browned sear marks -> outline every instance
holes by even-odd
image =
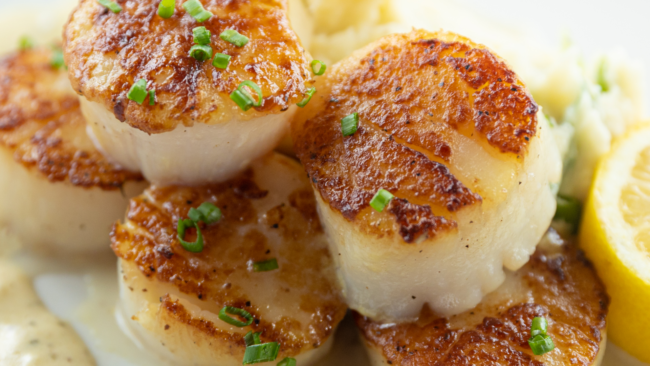
[[[317,82],[319,94],[293,124],[292,133],[296,152],[323,199],[349,221],[357,220],[359,213],[367,208],[372,197],[380,189],[385,189],[411,203],[432,209],[422,218],[413,217],[406,226],[399,220],[401,234],[407,242],[424,230],[430,235],[456,228],[453,214],[464,207],[479,205],[483,199],[463,184],[448,169],[461,135],[505,159],[523,158],[530,139],[536,135],[538,107],[521,82],[502,60],[483,47],[455,34],[414,31],[408,34],[388,36],[370,46],[363,52],[334,66],[323,80]],[[359,113],[359,128],[352,136],[342,137],[341,120],[352,113]]]
[[[202,309],[216,314],[225,305],[241,308],[251,313],[256,320],[251,326],[254,332],[262,332],[262,340],[281,342],[283,355],[290,356],[318,346],[328,338],[345,314],[346,309],[333,277],[328,274],[331,258],[325,242],[320,245],[314,245],[323,234],[317,215],[313,195],[308,184],[292,193],[285,201],[262,215],[255,209],[254,202],[265,197],[242,195],[242,192],[261,192],[264,187],[258,187],[252,169],[229,181],[201,187],[150,187],[143,196],[131,200],[127,215],[128,224],[116,224],[111,234],[112,247],[117,256],[138,266],[142,273],[160,283],[172,285],[184,294],[190,294],[202,301]],[[297,323],[290,311],[280,320],[271,321],[262,315],[268,304],[256,304],[242,281],[252,281],[268,274],[253,273],[249,269],[250,263],[274,258],[278,258],[281,268],[273,272],[278,287],[286,288],[286,295],[278,294],[278,302],[289,293],[302,294],[297,302],[291,304],[292,308],[311,314],[308,325]],[[192,253],[184,249],[178,240],[176,226],[179,219],[186,218],[190,208],[195,208],[205,202],[212,202],[222,210],[223,218],[219,223],[207,226],[201,223],[205,246],[201,253]],[[161,309],[183,323],[196,328],[206,335],[243,346],[242,336],[218,330],[206,320],[194,317],[171,297],[164,297]],[[267,225],[266,229],[278,234],[283,245],[271,249],[267,235],[261,231]],[[187,231],[185,240],[193,242],[196,238],[195,229]]]
[[[93,145],[85,133],[86,123],[80,112],[78,98],[68,84],[65,70],[56,70],[51,64],[52,50],[24,50],[9,56],[0,61],[0,146],[9,150],[17,162],[38,172],[53,182],[66,181],[74,185],[84,187],[99,187],[106,190],[118,189],[128,180],[138,181],[143,179],[140,174],[126,171],[107,161]]]
[[[425,309],[418,322],[385,327],[357,314],[356,320],[364,338],[372,347],[377,347],[389,363],[395,366],[418,365],[536,365],[552,364],[591,365],[596,360],[602,341],[601,332],[605,331],[607,311],[609,300],[604,287],[590,264],[573,244],[568,244],[561,252],[553,254],[538,249],[528,264],[517,272],[518,279],[532,294],[532,301],[515,304],[504,309],[487,309],[487,315],[483,319],[459,329],[452,328],[448,319],[436,317]],[[545,317],[549,323],[548,331],[558,349],[541,357],[533,355],[527,342],[530,337],[530,326],[534,317]],[[473,313],[468,312],[458,317],[471,317]],[[505,304],[509,296],[503,294]]]
[[[286,0],[203,0],[202,5],[215,16],[200,24],[183,9],[184,0],[176,1],[175,13],[169,20],[157,16],[159,0],[117,0],[124,10],[115,15],[92,0],[82,0],[72,15],[64,31],[65,60],[70,68],[70,77],[73,87],[89,100],[102,104],[120,120],[147,133],[159,133],[172,130],[179,124],[191,126],[195,123],[217,123],[233,115],[245,119],[272,113],[280,113],[302,100],[311,76],[307,56],[286,15]],[[200,62],[189,56],[190,48],[194,45],[192,29],[204,25],[211,33],[212,54],[223,53],[233,57],[225,70],[214,68],[211,60]],[[228,97],[244,80],[251,80],[262,88],[264,100],[262,106],[244,114]],[[149,89],[156,89],[156,106],[150,106],[147,101],[141,106],[127,99],[129,88],[139,79],[147,79]],[[241,48],[220,39],[219,35],[226,29],[233,29],[249,38],[249,43]]]
[[[396,198],[389,202],[388,211],[394,215],[400,228],[400,234],[406,243],[412,243],[419,239],[424,235],[424,239],[429,236],[434,236],[436,232],[443,228],[455,228],[457,224],[454,222],[448,222],[445,218],[434,215],[430,207],[413,204],[404,199]]]

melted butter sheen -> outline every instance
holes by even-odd
[[[37,296],[28,278],[17,266],[1,260],[0,265],[0,365],[25,366],[36,366],[45,365],[49,366],[68,365],[97,365],[84,344],[72,328],[49,312],[43,305]]]

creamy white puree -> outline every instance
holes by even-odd
[[[152,354],[145,352],[123,333],[116,312],[116,306],[119,296],[116,271],[116,259],[112,256],[52,261],[42,258],[20,256],[16,259],[22,267],[35,278],[36,289],[48,308],[60,317],[70,322],[79,333],[96,359],[98,366],[171,366]],[[316,366],[369,366],[368,359],[357,335],[356,329],[351,319],[347,319],[339,326],[332,351],[326,358],[319,362]],[[4,340],[0,336],[0,344]]]
[[[45,308],[35,292],[29,279],[20,268],[13,264],[5,261],[0,261],[0,365],[25,366],[96,365],[92,356],[77,334],[70,326],[53,315]]]

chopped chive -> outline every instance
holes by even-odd
[[[213,204],[209,202],[205,202],[197,208],[192,208],[189,210],[188,217],[195,222],[203,221],[205,224],[210,225],[217,222],[221,220],[222,214],[221,210]]]
[[[238,89],[244,93],[248,94],[251,99],[252,101],[253,99],[253,106],[256,107],[261,107],[262,105],[263,100],[263,96],[261,88],[255,83],[251,81],[247,80],[248,81],[244,81],[239,85]],[[247,86],[252,89],[256,92],[258,97],[256,102],[244,88],[246,86]]]
[[[316,93],[316,89],[315,87],[311,87],[310,89],[309,87],[305,93],[305,96],[303,100],[296,105],[303,109],[310,101],[315,93]]]
[[[149,105],[151,106],[155,105],[155,97],[156,93],[155,89],[148,91],[149,97]]]
[[[539,334],[528,340],[528,342],[534,355],[542,355],[546,353],[551,352],[555,347],[554,343],[552,339],[549,335]]]
[[[580,201],[574,198],[561,195],[558,195],[557,200],[557,207],[555,215],[553,220],[560,220],[564,221],[571,226],[573,233],[577,233],[579,226],[581,215],[581,205]]]
[[[199,0],[189,0],[183,4],[184,9],[196,20],[199,22],[203,22],[211,18],[213,15],[212,13],[204,9],[203,6]]]
[[[249,38],[232,29],[227,29],[220,34],[220,38],[225,41],[230,43],[238,47],[243,47],[249,42]]]
[[[34,44],[32,39],[30,37],[26,36],[22,36],[19,40],[19,44],[18,45],[20,50],[25,50],[33,48]]]
[[[232,100],[245,112],[249,110],[253,106],[253,102],[247,95],[243,93],[238,90],[234,90],[230,95],[231,100]]]
[[[535,336],[540,334],[545,335],[547,334],[547,322],[545,318],[543,317],[535,317],[532,322],[531,329],[531,337],[535,337]]]
[[[321,61],[317,60],[313,60],[311,63],[311,67],[314,74],[318,76],[320,76],[324,74],[327,68],[326,64]]]
[[[384,189],[380,189],[375,195],[370,202],[370,206],[378,212],[382,212],[388,204],[394,197],[391,193]]]
[[[244,336],[244,340],[247,347],[252,345],[261,344],[260,336],[260,332],[256,333],[250,331]]]
[[[297,364],[297,363],[296,359],[288,357],[278,363],[277,366],[296,366]]]
[[[606,75],[607,63],[606,59],[603,59],[600,64],[598,69],[597,80],[597,84],[601,87],[601,91],[604,93],[608,92],[610,90],[610,86],[606,78]]]
[[[267,343],[255,345],[250,346],[246,348],[243,363],[245,365],[265,362],[269,362],[273,361],[277,358],[280,348],[279,344],[275,342],[270,342],[272,343]]]
[[[345,117],[341,120],[341,125],[343,136],[350,136],[357,132],[357,128],[358,130],[359,117],[358,113],[354,113]]]
[[[232,56],[220,53],[217,53],[214,58],[212,63],[214,67],[221,69],[226,69],[230,63],[231,57]]]
[[[231,93],[230,98],[244,111],[248,111],[252,107],[261,107],[263,100],[263,96],[261,88],[253,82],[248,80],[241,83],[235,91]],[[245,88],[244,90],[245,85],[252,89],[258,94],[257,101],[255,99]]]
[[[263,272],[275,270],[279,268],[278,264],[277,259],[274,258],[269,260],[253,263],[253,268],[254,272]]]
[[[201,12],[201,13],[194,17],[198,22],[203,22],[211,18],[214,15],[210,12],[205,10]]]
[[[172,17],[175,11],[176,1],[177,0],[162,0],[160,4],[159,3],[158,14],[159,16],[165,19],[168,19]]]
[[[108,9],[112,12],[117,14],[121,12],[122,11],[122,7],[118,4],[112,1],[108,0],[97,0],[98,3]]]
[[[180,242],[184,249],[190,252],[195,253],[200,253],[203,249],[203,237],[197,222],[189,219],[182,219],[178,221],[177,230],[178,238]],[[195,242],[188,242],[184,240],[186,229],[192,226],[196,227],[195,228],[197,233],[197,238]]]
[[[535,317],[532,322],[531,327],[531,337],[528,342],[532,350],[535,355],[541,355],[551,351],[555,348],[554,344],[551,337],[547,335],[547,329],[548,325],[546,319],[543,317]]]
[[[244,327],[249,325],[253,323],[253,318],[251,314],[244,310],[236,307],[225,306],[225,307],[221,309],[218,315],[219,319],[231,325],[238,327]],[[231,317],[227,314],[236,315],[246,319],[246,323]]]
[[[143,79],[138,79],[132,86],[130,90],[127,95],[128,99],[133,101],[140,105],[143,103],[148,94],[146,90],[147,82]]]
[[[65,62],[63,53],[61,49],[57,48],[56,47],[53,51],[50,61],[50,65],[55,69],[58,70],[65,66]]]
[[[254,332],[250,331],[243,337],[246,347],[256,344],[254,342],[253,333]]]
[[[197,27],[193,29],[193,39],[194,43],[201,45],[206,45],[210,44],[211,38],[211,32],[203,26],[199,27]]]
[[[178,221],[178,238],[184,248],[191,252],[198,253],[202,251],[204,246],[203,237],[198,224],[202,221],[208,225],[212,224],[218,221],[222,218],[221,210],[211,203],[205,202],[196,209],[192,207],[188,214],[189,219],[181,220]],[[192,226],[196,227],[197,234],[197,242],[189,243],[184,240],[186,229]],[[150,98],[152,98],[152,94],[153,90],[149,92]],[[155,98],[155,94],[153,94],[153,98]]]
[[[212,56],[212,48],[208,45],[195,45],[190,48],[189,56],[194,58],[195,59],[202,62],[207,60],[211,58]]]

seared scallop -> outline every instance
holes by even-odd
[[[552,244],[538,249],[527,264],[516,272],[508,273],[506,281],[499,289],[487,296],[476,308],[461,314],[446,318],[436,316],[425,308],[416,322],[397,324],[382,324],[356,314],[355,318],[374,366],[390,364],[396,366],[455,365],[598,365],[604,355],[606,335],[606,321],[609,300],[604,287],[590,264],[574,244],[568,243],[560,247]],[[548,322],[547,333],[553,341],[555,349],[542,355],[534,355],[528,343],[531,333],[531,325],[534,317],[543,317]]]
[[[280,352],[274,364],[288,356],[297,359],[299,365],[310,365],[327,353],[332,343],[333,333],[347,310],[334,279],[334,271],[325,236],[319,223],[312,191],[302,169],[297,162],[276,153],[253,163],[251,168],[229,181],[195,188],[169,187],[151,187],[141,196],[132,200],[124,223],[116,225],[111,235],[113,248],[119,259],[119,279],[121,286],[120,312],[129,331],[137,341],[156,354],[177,364],[190,365],[242,365],[246,348],[245,335],[259,332],[261,344],[278,343]],[[180,242],[177,229],[178,222],[192,216],[190,209],[207,205],[220,208],[223,218],[208,225],[201,221],[199,228],[203,241],[203,250],[191,252]],[[249,325],[235,326],[220,319],[219,312],[227,306],[239,309],[249,314]],[[188,229],[183,240],[196,244],[197,236],[196,229]]]
[[[331,248],[346,299],[350,307],[377,320],[406,320],[416,318],[425,303],[440,315],[456,314],[475,307],[486,294],[496,289],[505,279],[505,269],[516,271],[527,262],[554,215],[556,205],[551,185],[560,180],[561,161],[548,127],[537,114],[539,109],[521,81],[505,62],[488,49],[452,33],[415,32],[384,37],[336,65],[316,84],[317,94],[291,128],[297,154],[305,167],[316,193],[321,220],[330,239]],[[370,203],[381,190],[384,200],[380,199]]]
[[[115,14],[92,0],[82,0],[64,29],[65,56],[73,88],[80,93],[83,113],[89,122],[90,132],[95,142],[104,153],[125,168],[141,171],[151,183],[165,185],[175,184],[192,185],[224,181],[244,170],[251,161],[271,151],[287,131],[289,122],[298,108],[296,104],[303,100],[311,81],[310,56],[303,48],[286,15],[286,1],[271,0],[251,1],[203,1],[203,9],[214,14],[201,23],[185,10],[186,1],[177,0],[173,15],[167,19],[157,15],[160,0],[118,0],[122,10]],[[196,45],[193,30],[202,26],[211,34],[206,40],[213,56],[202,62],[190,55],[191,48]],[[141,99],[128,97],[131,88],[141,80],[146,83],[140,90],[153,93]],[[231,42],[220,37],[224,32],[246,37],[248,42]],[[231,58],[219,67],[213,66],[213,59],[219,53]],[[234,92],[244,99],[243,109],[229,97]],[[243,82],[252,82],[259,87],[262,95],[247,86],[240,88]],[[260,105],[248,110],[251,102]]]
[[[114,221],[122,216],[130,197],[140,194],[146,186],[140,174],[127,171],[107,161],[96,149],[86,134],[86,123],[80,111],[78,97],[71,88],[64,67],[55,63],[56,52],[44,49],[22,51],[0,60],[0,172],[0,228],[29,249],[42,252],[89,252],[109,249],[109,241],[100,234],[108,233]]]

